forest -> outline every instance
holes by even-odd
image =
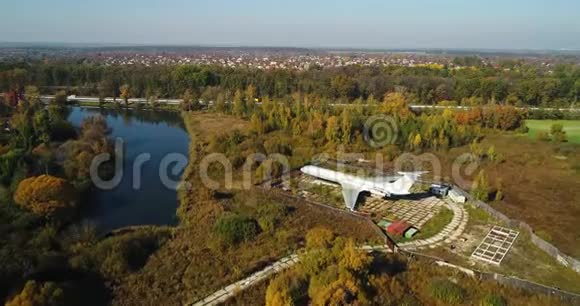
[[[350,103],[360,98],[364,100],[373,97],[379,99],[389,92],[403,92],[408,95],[410,104],[436,104],[477,105],[492,103],[520,106],[567,107],[574,106],[580,96],[580,69],[577,65],[561,64],[550,69],[517,61],[503,62],[495,66],[466,66],[461,69],[435,66],[410,67],[398,66],[375,67],[371,66],[355,66],[322,69],[314,67],[306,71],[280,70],[262,70],[246,68],[228,68],[216,66],[170,65],[145,66],[139,65],[109,66],[80,61],[72,62],[55,62],[5,63],[0,65],[0,92],[22,94],[25,85],[35,85],[45,93],[53,93],[58,89],[66,89],[70,94],[120,97],[122,85],[127,85],[134,97],[155,97],[175,98],[180,97],[189,89],[194,95],[207,101],[216,100],[219,93],[223,94],[226,100],[230,100],[237,90],[244,90],[250,85],[256,88],[256,97],[285,98],[296,92],[306,95],[312,95],[333,103]]]

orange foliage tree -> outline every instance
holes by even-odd
[[[67,216],[73,211],[76,206],[76,193],[74,188],[66,181],[60,178],[48,175],[42,175],[40,176],[27,178],[20,183],[14,195],[14,201],[24,208],[29,210],[38,215],[44,216],[48,218],[58,218]]]

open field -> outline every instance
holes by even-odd
[[[465,231],[458,241],[452,244],[434,249],[427,249],[421,252],[442,258],[452,263],[484,272],[493,272],[525,279],[548,286],[560,288],[569,292],[580,293],[580,274],[560,264],[554,259],[531,243],[529,236],[523,231],[517,228],[510,228],[520,233],[515,242],[499,266],[487,263],[470,257],[473,252],[494,225],[505,227],[500,221],[496,220],[484,211],[467,204],[467,208],[470,218]]]
[[[526,125],[529,129],[528,136],[535,139],[538,132],[549,132],[552,125],[555,124],[562,124],[566,133],[568,141],[572,143],[580,143],[580,120],[527,120]]]
[[[458,182],[465,190],[471,189],[471,181],[481,168],[486,172],[490,186],[495,189],[500,183],[504,197],[501,201],[492,201],[491,205],[511,218],[521,220],[529,224],[537,234],[557,247],[565,253],[576,258],[580,258],[580,233],[578,226],[580,219],[580,173],[580,146],[568,143],[560,145],[532,140],[518,135],[505,135],[500,134],[486,136],[480,145],[486,150],[493,145],[498,153],[503,157],[501,162],[491,162],[485,159],[480,162],[478,168],[471,177],[466,175],[464,183]],[[470,151],[468,145],[437,154],[442,164],[443,176],[451,178],[451,166],[458,156]]]

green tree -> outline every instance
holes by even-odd
[[[58,91],[55,95],[52,102],[56,105],[60,107],[62,107],[66,106],[67,100],[67,95],[65,91]]]
[[[214,227],[214,231],[220,239],[220,240],[228,245],[232,245],[253,239],[257,233],[258,229],[256,222],[253,219],[234,214],[225,214],[218,219]]]
[[[352,125],[353,127],[352,118],[350,112],[347,108],[344,108],[342,112],[341,121],[342,143],[344,144],[348,144],[351,142],[352,132]]]
[[[245,116],[247,109],[246,103],[242,97],[242,94],[240,90],[237,90],[234,96],[233,101],[233,111],[234,115],[241,118]]]
[[[478,174],[474,182],[473,183],[471,192],[474,197],[478,200],[483,201],[487,201],[489,198],[489,192],[490,192],[488,180],[484,170],[481,170]]]
[[[29,104],[32,109],[39,109],[41,106],[40,92],[38,88],[35,86],[27,86],[25,90],[25,96]]]
[[[550,131],[550,133],[552,137],[552,141],[559,143],[566,142],[567,140],[566,133],[563,128],[563,125],[558,123],[552,125]]]

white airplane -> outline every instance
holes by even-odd
[[[336,171],[315,166],[305,166],[301,168],[301,172],[323,180],[340,184],[342,188],[342,192],[346,206],[353,212],[358,197],[361,191],[367,191],[373,194],[382,196],[401,195],[407,195],[411,193],[409,191],[420,175],[427,172],[398,172],[399,175],[393,176],[361,177]]]

